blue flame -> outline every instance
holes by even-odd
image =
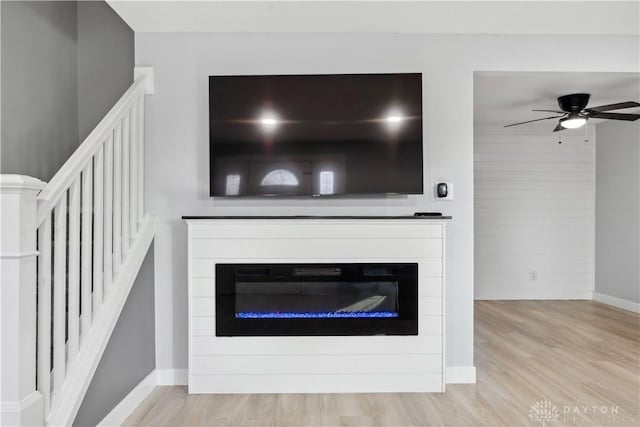
[[[235,318],[253,319],[286,318],[394,318],[399,317],[398,312],[386,311],[343,311],[335,312],[237,312]]]

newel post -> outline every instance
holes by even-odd
[[[18,175],[0,175],[0,332],[1,336],[0,357],[1,380],[0,397],[0,425],[7,426],[43,425],[43,396],[36,389],[36,325],[37,253],[36,249],[37,227],[37,195],[44,185],[42,181],[31,177]]]

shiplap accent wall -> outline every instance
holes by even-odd
[[[595,168],[595,132],[591,129],[552,133],[547,122],[545,128],[522,128],[506,129],[496,126],[476,126],[474,134],[475,250],[475,299],[591,299],[594,285],[594,190]],[[559,136],[563,144],[557,144]]]
[[[189,393],[322,393],[351,392],[444,392],[444,287],[445,222],[440,220],[413,219],[202,219],[188,221],[189,319]],[[285,336],[263,337],[220,337],[215,335],[215,263],[340,263],[363,262],[405,262],[418,263],[418,335],[378,336]]]

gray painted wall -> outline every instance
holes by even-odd
[[[608,122],[597,125],[596,164],[596,190],[595,207],[596,213],[595,228],[596,232],[595,245],[595,292],[635,302],[640,302],[640,122],[625,123],[621,122]]]
[[[120,17],[103,1],[80,2],[14,1],[1,3],[2,99],[2,157],[0,165],[2,173],[16,173],[29,175],[48,181],[132,83],[134,62],[134,33]]]
[[[48,181],[78,146],[77,61],[77,15],[75,2],[37,2],[19,1],[15,2],[1,2],[1,54],[2,116],[0,125],[2,145],[0,167],[2,173],[18,173],[32,176]]]
[[[79,1],[77,8],[78,20],[77,24],[78,44],[77,62],[78,94],[78,115],[79,137],[81,141],[88,135],[131,84],[133,80],[134,54],[134,33],[109,5],[102,1]]]
[[[155,369],[154,267],[153,243],[147,254],[103,356],[74,422],[74,426],[95,426],[142,380]]]

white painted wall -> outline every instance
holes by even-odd
[[[615,304],[640,311],[640,122],[627,123],[607,122],[598,125],[596,130],[598,138],[596,153],[596,258],[595,283],[596,299]],[[606,299],[611,296],[614,300]]]
[[[544,37],[456,36],[309,34],[200,34],[136,33],[136,61],[138,65],[151,65],[155,68],[156,94],[147,101],[146,183],[148,212],[159,215],[160,222],[156,239],[156,290],[157,368],[183,368],[187,366],[187,302],[186,227],[180,215],[240,214],[410,214],[417,210],[442,211],[454,217],[447,229],[447,367],[469,367],[473,364],[473,72],[481,70],[512,71],[616,71],[638,72],[640,41],[633,37]],[[242,74],[297,73],[400,72],[423,72],[425,184],[427,195],[410,197],[334,199],[272,199],[220,200],[208,198],[208,102],[207,75],[215,73]],[[455,183],[456,200],[436,203],[430,190],[439,179]]]
[[[477,126],[474,137],[475,239],[475,299],[588,299],[592,297],[594,278],[594,180],[595,130],[590,128],[587,143],[584,129],[563,132],[559,135],[550,131],[556,123],[547,123],[542,127],[527,126],[505,129],[498,126]]]

